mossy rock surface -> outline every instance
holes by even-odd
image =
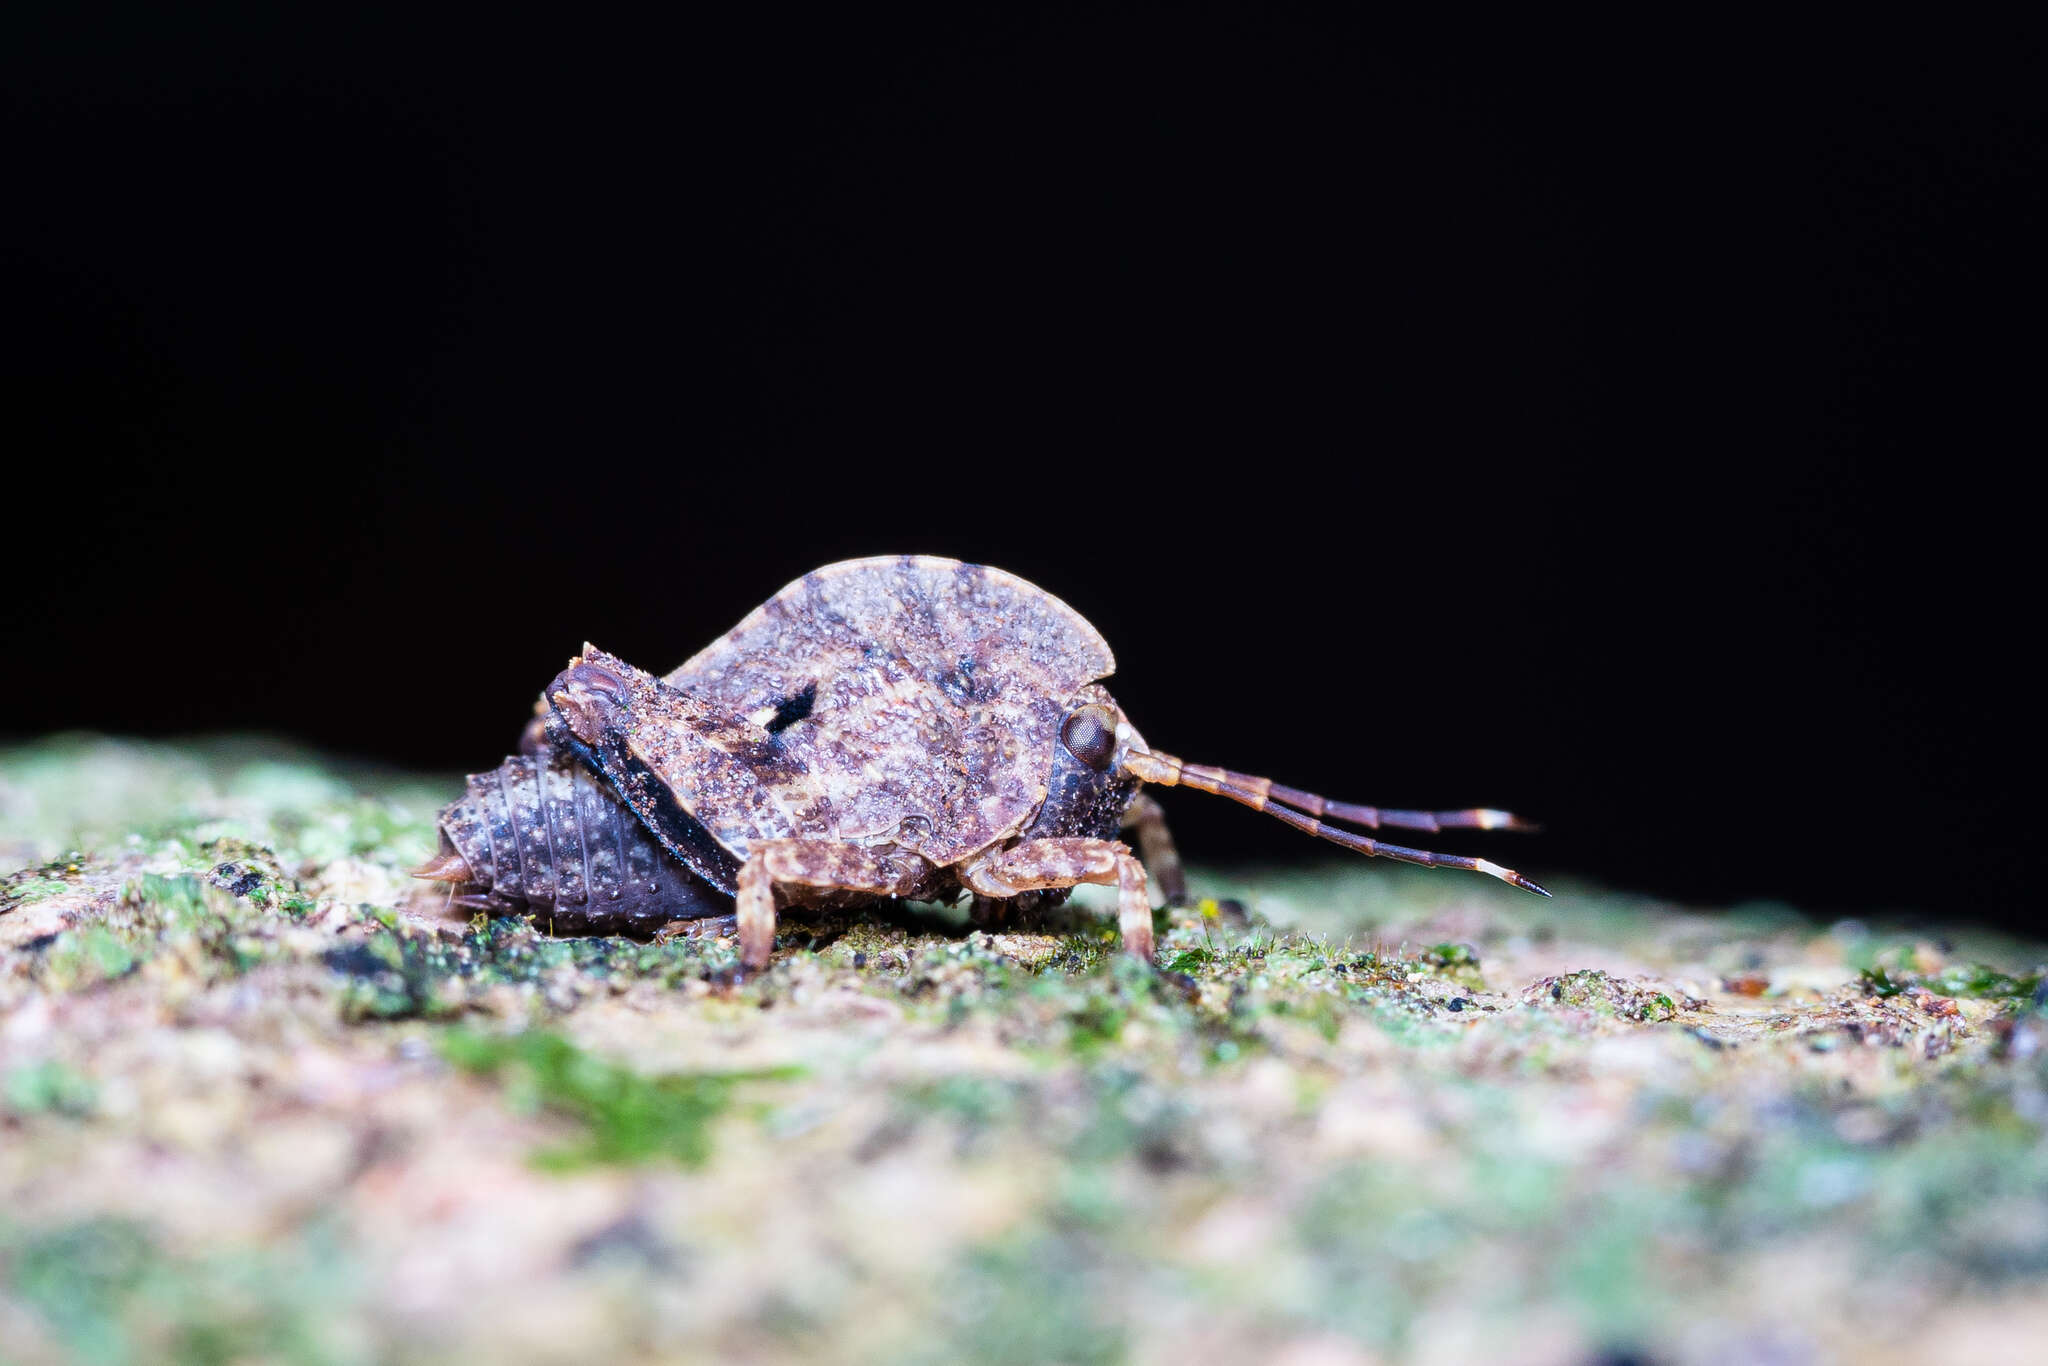
[[[274,744],[139,745],[80,737],[0,752],[0,1132],[0,1361],[1452,1362],[2021,1360],[2048,1337],[2048,949],[1953,928],[1812,922],[1781,906],[1703,912],[1569,884],[1547,903],[1472,880],[1358,862],[1193,878],[1202,902],[1164,917],[1158,972],[1119,957],[1099,897],[1031,934],[970,934],[944,909],[786,925],[771,969],[739,981],[729,939],[551,939],[540,926],[464,921],[403,872],[432,849],[432,814],[457,784],[336,766]]]

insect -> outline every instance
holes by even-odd
[[[1101,635],[1064,601],[1005,571],[932,557],[881,557],[831,564],[793,582],[672,673],[658,678],[589,645],[546,690],[544,721],[525,755],[481,776],[441,815],[442,851],[418,875],[450,881],[468,906],[551,915],[556,928],[622,929],[731,912],[747,967],[768,963],[779,910],[974,896],[978,907],[1060,899],[1081,883],[1115,886],[1122,946],[1150,960],[1154,932],[1145,866],[1119,833],[1130,830],[1172,902],[1183,896],[1179,866],[1159,808],[1143,788],[1182,786],[1232,799],[1350,850],[1416,864],[1475,870],[1547,896],[1533,881],[1489,861],[1389,844],[1350,829],[1528,829],[1502,810],[1411,811],[1343,803],[1231,770],[1187,763],[1146,743],[1102,684],[1115,662]]]

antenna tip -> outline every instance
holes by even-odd
[[[1536,829],[1534,823],[1517,816],[1511,812],[1494,809],[1478,809],[1473,813],[1476,818],[1475,823],[1481,830],[1506,830],[1527,831]]]
[[[1512,870],[1485,860],[1475,860],[1474,866],[1478,870],[1524,890],[1549,898],[1551,894],[1535,882]]]

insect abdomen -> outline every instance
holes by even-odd
[[[650,933],[671,920],[730,914],[732,900],[697,878],[657,844],[649,831],[603,782],[566,751],[544,748],[538,753],[507,758],[496,770],[469,776],[464,795],[442,811],[439,821],[444,840],[467,864],[467,878],[456,886],[456,903],[495,914],[532,915],[540,927],[559,933]]]

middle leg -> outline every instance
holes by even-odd
[[[1119,927],[1124,950],[1151,962],[1154,955],[1153,920],[1148,897],[1146,870],[1126,845],[1116,841],[1092,838],[1071,837],[1028,840],[1010,848],[989,851],[958,868],[961,883],[980,897],[1005,898],[1031,891],[1070,887],[1081,884],[1115,885],[1118,889]]]
[[[772,839],[754,843],[737,876],[735,911],[743,965],[751,970],[766,967],[772,952],[775,932],[777,890],[783,889],[788,900],[799,902],[836,892],[882,897],[911,897],[921,891],[933,871],[930,863],[916,855],[898,852],[883,857],[861,846],[828,840]]]

